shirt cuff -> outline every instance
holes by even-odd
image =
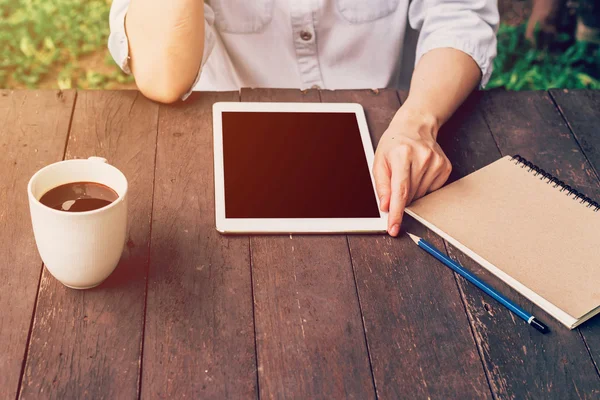
[[[132,74],[129,66],[129,62],[128,39],[125,33],[125,17],[127,9],[125,8],[119,11],[117,15],[111,16],[111,30],[108,41],[109,52],[118,66],[127,74]]]
[[[213,27],[211,23],[205,19],[204,23],[205,25],[205,33],[203,54],[200,68],[194,81],[194,82],[190,88],[180,99],[185,100],[189,97],[200,80],[201,72],[211,53],[215,45],[216,40],[216,36]],[[205,16],[207,11],[205,5]]]
[[[480,83],[480,88],[484,88],[488,82],[493,71],[493,61],[496,51],[490,51],[488,46],[457,38],[449,37],[428,37],[426,41],[419,48],[416,58],[415,66],[423,55],[432,50],[439,48],[454,48],[470,56],[477,64],[481,70],[482,76]],[[493,49],[495,50],[495,43]]]

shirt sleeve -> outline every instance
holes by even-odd
[[[108,48],[111,55],[119,67],[127,74],[131,74],[129,63],[129,50],[128,39],[125,30],[125,17],[131,0],[114,0],[111,7],[109,19],[110,27],[110,33],[108,41]],[[214,28],[214,11],[206,4],[204,4],[204,12],[205,38],[203,55],[201,65],[194,82],[187,92],[182,96],[182,100],[187,99],[200,79],[201,71],[212,51],[215,45],[216,39]]]
[[[438,48],[454,48],[468,54],[477,64],[482,71],[481,87],[485,86],[489,80],[493,69],[493,60],[496,55],[496,34],[499,22],[499,15],[496,1],[492,0],[413,0],[409,9],[409,22],[412,28],[420,31],[417,45],[415,65],[426,52]]]

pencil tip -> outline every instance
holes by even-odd
[[[414,242],[418,244],[418,243],[421,238],[408,232],[407,233]]]

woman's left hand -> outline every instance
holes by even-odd
[[[397,236],[400,229],[404,208],[414,200],[432,191],[439,189],[449,177],[452,167],[450,162],[436,141],[439,125],[434,117],[413,109],[405,104],[397,113],[386,131],[380,140],[375,154],[374,167],[374,177],[381,210],[389,213],[388,220],[388,233],[392,236]]]

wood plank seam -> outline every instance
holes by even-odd
[[[345,235],[348,252],[350,256],[350,262],[352,270],[355,290],[361,317],[361,322],[368,359],[370,372],[375,394],[375,398],[379,399],[380,395],[378,386],[376,382],[374,373],[373,362],[370,345],[365,324],[365,320],[362,301],[359,292],[354,261],[352,256],[352,252],[348,235]],[[402,104],[402,100],[397,90],[394,93],[400,104]],[[373,88],[372,91],[375,95],[379,95],[379,90]],[[320,101],[322,102],[321,94],[321,90],[318,91]],[[375,151],[375,146],[373,146]]]
[[[254,282],[253,268],[252,245],[252,239],[250,235],[248,235],[248,248],[250,283],[250,290],[252,301],[252,317],[254,340],[255,365],[256,391],[256,398],[260,400],[260,381],[258,372],[259,364],[257,338],[256,318],[255,311],[255,305]],[[240,88],[237,94],[237,101],[240,102],[242,101],[242,89]]]
[[[85,397],[91,386],[79,384],[81,376],[91,377],[91,385],[105,392],[122,393],[125,386],[131,398],[138,398],[140,350],[143,320],[145,277],[146,270],[142,264],[147,261],[148,238],[144,237],[144,245],[139,245],[136,233],[142,225],[146,234],[149,229],[152,188],[153,169],[149,168],[148,161],[153,160],[151,135],[156,133],[156,126],[150,128],[147,123],[156,123],[157,107],[135,92],[97,92],[79,91],[72,115],[64,158],[75,159],[93,155],[104,156],[125,172],[132,195],[129,210],[129,238],[120,263],[103,288],[85,292],[66,289],[44,269],[41,280],[35,318],[21,391],[20,398],[36,398],[41,393],[50,393],[59,397]],[[124,343],[123,348],[112,352],[118,357],[104,356],[119,346],[116,341],[109,341],[110,346],[101,352],[103,338],[112,338]],[[142,115],[155,114],[142,124],[145,128],[136,129],[138,111],[143,111]],[[97,368],[106,365],[105,360],[123,360],[123,368]],[[135,292],[119,290],[123,283],[131,285]],[[140,144],[136,151],[125,143],[133,140]],[[137,181],[138,165],[142,166],[144,179]],[[116,329],[108,322],[114,318],[120,323]],[[135,316],[125,321],[118,321],[123,314]],[[70,118],[65,114],[62,119],[65,129]],[[134,139],[137,133],[142,133],[143,142]],[[140,155],[144,157],[141,163],[135,161]],[[121,326],[130,327],[123,332]],[[48,335],[50,331],[60,334]],[[122,354],[132,355],[121,358]]]
[[[256,398],[260,400],[260,381],[258,371],[259,365],[256,322],[255,307],[254,281],[253,270],[253,263],[252,252],[251,237],[252,236],[248,235],[248,247],[250,275],[250,288],[252,299],[252,316],[254,339],[255,365],[256,375],[255,373],[256,383]],[[238,91],[238,97],[237,101],[241,102],[242,98],[241,93],[242,89],[240,88]]]
[[[259,366],[259,359],[257,337],[257,331],[255,303],[254,283],[254,279],[253,268],[254,266],[252,254],[252,240],[250,235],[248,235],[248,249],[249,255],[250,277],[250,287],[252,299],[252,317],[253,325],[254,341],[255,363],[256,375],[255,373],[256,381],[256,398],[260,400],[260,389]],[[242,89],[240,88],[238,91],[238,102],[241,102],[241,93]]]
[[[453,274],[467,318],[469,322],[469,327],[478,352],[483,371],[491,393],[494,399],[498,400],[498,395],[492,386],[492,382],[489,375],[489,372],[485,365],[483,348],[481,343],[475,330],[475,322],[470,313],[468,307],[466,295],[459,283],[459,278],[458,274],[454,272]],[[489,124],[485,116],[479,109],[475,111],[480,114],[494,143],[499,154],[501,154],[500,148],[495,137],[493,135]],[[444,246],[444,251],[448,257],[452,258],[448,249],[448,243],[444,238],[443,242]]]
[[[363,308],[360,295],[359,293],[354,262],[352,256],[351,246],[349,242],[348,235],[345,235],[347,247],[348,251],[350,255],[350,261],[352,269],[356,296],[358,301],[359,309],[361,317],[361,322],[367,354],[369,363],[369,367],[372,381],[375,393],[375,398],[379,399],[378,387],[377,387],[374,374],[372,357],[366,330]]]
[[[580,328],[576,328],[582,340],[593,364],[595,368],[598,375],[600,376],[600,369],[598,364],[594,358],[590,347],[583,333]]]
[[[42,262],[40,266],[37,289],[29,327],[28,332],[25,349],[23,357],[15,399],[18,400],[21,392],[21,388],[25,371],[28,356],[30,347],[30,342],[32,334],[35,317],[36,310],[37,310],[39,294],[42,275],[43,273],[44,263]]]
[[[359,307],[361,318],[361,322],[368,359],[370,372],[375,394],[376,399],[380,398],[379,397],[378,390],[375,380],[373,369],[373,365],[370,347],[367,336],[364,318],[363,308],[359,292],[358,287],[354,262],[352,257],[352,253],[348,237],[346,234],[345,236],[348,252],[350,255],[350,262],[352,269],[355,291]],[[320,103],[322,102],[321,91],[321,90],[318,91]]]
[[[499,396],[493,388],[488,369],[486,368],[483,350],[481,342],[478,338],[475,328],[475,322],[471,314],[468,309],[468,302],[465,294],[458,280],[460,279],[457,273],[452,272],[458,291],[468,323],[472,338],[478,353],[483,372],[490,392],[494,400],[498,400]],[[483,114],[479,109],[475,111],[482,116],[488,132],[492,138],[495,146],[499,154],[501,153],[498,143],[492,134],[491,129],[488,122]],[[448,247],[448,242],[443,238],[444,251],[447,256],[454,259],[450,254]],[[400,102],[402,103],[402,98],[401,93],[397,91],[397,95]]]
[[[547,95],[549,96],[553,103],[557,111],[561,117],[567,125],[571,134],[575,140],[578,146],[585,158],[588,165],[592,166],[591,165],[579,142],[574,134],[570,125],[566,120],[564,116],[560,111],[556,104],[555,100],[551,95],[549,91],[546,91]],[[600,377],[600,371],[592,356],[591,351],[580,328],[578,326],[577,331],[578,331],[586,349],[587,350],[593,364],[594,364],[597,373]],[[490,132],[493,139],[497,146],[501,156],[507,155],[503,153],[500,148],[496,137],[490,128]],[[489,129],[490,126],[485,112],[482,112],[483,118]]]
[[[74,113],[77,101],[78,95],[78,91],[76,90],[74,94],[74,98],[71,110],[71,111],[67,132],[63,151],[62,160],[65,160],[67,148],[71,134],[71,130],[74,116]],[[61,90],[59,90],[58,94],[57,92],[57,97],[62,97],[63,95]]]
[[[595,176],[600,184],[600,177],[593,164],[590,160],[586,152],[578,138],[576,134],[572,125],[566,117],[559,106],[556,99],[552,93],[549,89],[547,92],[556,110],[563,120],[568,128],[571,134],[585,159],[587,164],[589,164]],[[594,358],[590,347],[581,329],[577,327],[577,330],[584,344],[590,358],[597,372],[598,376],[600,376],[600,368],[598,364]]]
[[[560,105],[560,99],[554,94],[552,90],[549,90],[548,93],[553,102],[555,107],[565,123],[578,146],[586,161],[591,167],[591,169],[596,177],[596,178],[600,183],[600,174],[596,167],[596,165],[589,156],[586,152],[584,147],[575,132],[576,130],[571,122]],[[599,376],[600,376],[600,368],[598,364],[594,358],[593,352],[581,329],[580,328],[579,333],[589,355]]]
[[[583,151],[583,149],[573,130],[572,124],[569,123],[565,115],[561,111],[556,100],[549,91],[544,91],[539,99],[543,99],[545,94],[554,108],[553,112],[557,112],[557,117],[559,117],[565,125],[565,127],[569,130],[570,138],[574,139],[577,147],[582,153],[585,165],[594,172],[592,180],[596,181],[599,179],[592,163],[588,157]],[[597,363],[595,362],[592,351],[587,341],[584,333],[581,327],[576,327],[585,350],[589,357],[589,359],[592,363],[594,372],[596,377],[600,377],[600,370]],[[483,119],[488,127],[492,137],[498,148],[501,156],[508,155],[513,155],[508,152],[502,151],[499,139],[494,131],[491,127],[487,110],[484,109],[479,111],[483,117]],[[577,391],[578,397],[582,395]],[[488,93],[492,95],[495,93]]]
[[[24,375],[30,346],[30,342],[32,334],[38,303],[41,282],[44,266],[43,261],[40,266],[37,289],[31,316],[26,343],[18,384],[15,399],[18,399],[20,395]],[[71,109],[70,117],[62,156],[62,160],[64,160],[66,155],[67,147],[69,141],[75,107],[77,100],[77,91],[75,91]],[[62,97],[64,93],[60,89],[56,94],[57,97]]]
[[[459,283],[458,279],[460,279],[458,273],[453,273],[455,279],[456,285],[460,294],[461,301],[462,301],[465,313],[469,322],[469,327],[478,352],[481,364],[491,393],[494,399],[497,400],[500,399],[493,389],[489,374],[484,362],[483,349],[474,328],[475,322],[472,317],[468,310],[466,295],[463,290]],[[444,247],[444,251],[448,257],[451,257],[448,248],[448,244],[446,240],[443,240]]]
[[[349,255],[340,259],[339,255],[349,251],[343,237],[324,237],[322,242],[312,235],[290,235],[289,239],[283,236],[259,236],[251,236],[251,259],[256,345],[260,398],[283,396],[301,397],[326,398],[325,392],[334,397],[346,397],[354,393],[360,393],[357,398],[376,398],[374,387],[366,392],[366,388],[373,384],[371,367],[364,338],[361,313],[356,295],[351,286],[356,286]],[[324,98],[317,90],[301,91],[290,89],[279,92],[271,89],[249,89],[242,89],[242,101],[322,102]],[[323,283],[320,274],[326,279],[338,278],[345,289],[342,293]],[[343,300],[342,314],[333,312],[325,297],[335,302]],[[348,357],[360,357],[361,368],[349,368]],[[321,355],[322,345],[332,350],[333,359]],[[319,267],[329,264],[335,268],[319,272]],[[282,318],[283,324],[278,323],[272,316],[276,314]],[[315,340],[325,334],[325,342]],[[324,376],[334,375],[333,379],[323,380]],[[340,319],[340,315],[348,316],[348,320]],[[273,251],[277,252],[277,257],[273,258]],[[335,357],[344,362],[338,364]],[[313,249],[317,243],[320,249]]]
[[[361,323],[363,334],[369,365],[369,369],[374,390],[376,399],[379,399],[378,389],[376,384],[374,375],[372,358],[366,331],[363,309],[359,293],[354,262],[352,256],[351,246],[350,245],[348,235],[344,235],[346,240],[347,249],[350,257],[350,266],[351,264],[355,292],[359,308],[361,319]],[[317,92],[319,97],[319,102],[323,103],[320,88]],[[396,96],[398,97],[397,91]],[[399,99],[400,103],[402,101]]]
[[[255,373],[256,381],[256,399],[260,400],[260,381],[258,372],[259,366],[259,359],[257,337],[256,319],[255,310],[254,278],[252,271],[253,271],[253,264],[252,251],[251,238],[252,237],[248,236],[248,250],[249,254],[250,274],[250,278],[252,301],[252,315],[253,325],[254,341],[255,363],[256,375]]]
[[[547,92],[555,107],[557,111],[565,123],[578,146],[580,150],[587,162],[591,167],[591,168],[600,183],[600,175],[594,166],[576,134],[572,125],[566,117],[563,112],[559,106],[555,97],[549,89]]]
[[[146,269],[145,273],[146,281],[144,292],[144,302],[141,334],[140,347],[140,357],[138,373],[138,391],[137,395],[138,399],[141,399],[143,373],[144,342],[145,338],[148,292],[150,265],[151,251],[148,251],[147,256]],[[155,178],[156,178],[158,146],[158,141],[160,117],[162,106],[159,106],[158,112],[156,114],[156,126],[155,147],[154,162],[152,186],[152,195],[150,215],[149,238],[148,248],[152,249],[152,236],[154,207],[154,200],[156,184]],[[134,102],[130,107],[133,107]]]
[[[469,322],[469,326],[480,360],[489,389],[492,396],[495,400],[499,399],[497,392],[493,389],[492,381],[489,375],[490,373],[484,361],[484,352],[480,337],[476,334],[475,325],[475,321],[468,309],[468,301],[465,293],[459,282],[460,278],[457,273],[453,272],[455,281],[464,309],[466,315]],[[491,133],[491,130],[488,122],[483,114],[478,110],[477,112],[483,115],[483,119],[489,133],[492,138],[497,150],[500,155],[501,153],[498,143]],[[449,243],[444,239],[443,241],[445,254],[450,258],[455,259],[450,253],[448,247]]]
[[[221,237],[214,227],[214,188],[212,168],[212,104],[216,101],[236,101],[238,92],[210,93],[195,93],[187,101],[164,107],[160,110],[156,167],[151,256],[144,337],[143,376],[141,397],[176,397],[255,398],[256,383],[251,302],[247,237]]]
[[[476,112],[480,114],[482,116],[482,120],[483,120],[492,139],[495,145],[499,155],[502,156],[502,152],[499,145],[497,140],[493,133],[488,120],[485,114],[479,108]],[[445,247],[446,245],[446,241],[444,241],[445,243]]]

